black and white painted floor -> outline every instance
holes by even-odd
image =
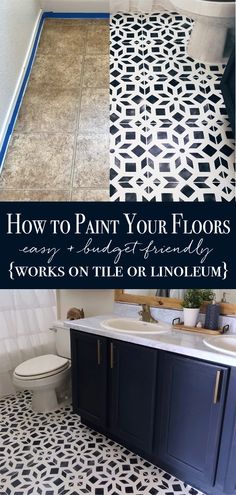
[[[219,85],[224,66],[212,66],[194,61],[186,55],[186,48],[192,27],[192,21],[177,14],[163,12],[151,15],[116,14],[111,21],[111,172],[111,200],[116,201],[233,201],[235,197],[234,145],[232,132],[228,120]]]
[[[199,492],[110,440],[86,427],[81,424],[78,416],[72,414],[70,405],[56,412],[44,414],[32,412],[30,408],[30,394],[26,392],[0,400],[0,495],[81,495],[85,494],[102,495],[123,495],[127,494],[160,495],[200,495]]]

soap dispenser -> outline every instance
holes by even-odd
[[[215,294],[212,303],[207,304],[205,323],[205,328],[207,329],[214,330],[218,330],[219,326],[219,320],[220,308],[220,304],[217,304],[215,300]]]

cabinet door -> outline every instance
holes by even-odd
[[[236,367],[230,369],[230,375],[225,410],[223,427],[222,431],[220,451],[217,470],[216,487],[218,489],[218,493],[224,493],[228,495],[236,495]]]
[[[71,344],[72,366],[72,394],[73,410],[95,425],[105,425],[107,413],[107,339],[102,337],[86,333],[71,330]]]
[[[127,343],[119,341],[112,341],[110,344],[110,370],[112,398],[111,417],[111,428],[114,434],[121,439],[132,448],[138,448],[145,452],[150,452],[152,447],[153,435],[154,411],[156,382],[157,354],[156,350],[134,344]]]
[[[158,407],[157,406],[156,421],[157,428],[155,439],[157,458],[161,465],[174,474],[200,488],[213,485],[215,476],[224,405],[228,369],[223,367],[168,353],[162,353],[160,357]]]

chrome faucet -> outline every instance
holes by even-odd
[[[140,320],[145,322],[152,323],[158,323],[158,320],[157,320],[151,316],[150,307],[150,306],[146,304],[142,304],[142,310],[140,310],[138,314],[141,316]]]

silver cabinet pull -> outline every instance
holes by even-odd
[[[97,364],[100,365],[101,365],[101,343],[100,339],[97,339]]]
[[[219,400],[219,388],[220,384],[221,372],[219,369],[216,373],[215,385],[214,392],[214,398],[213,403],[216,404]]]

